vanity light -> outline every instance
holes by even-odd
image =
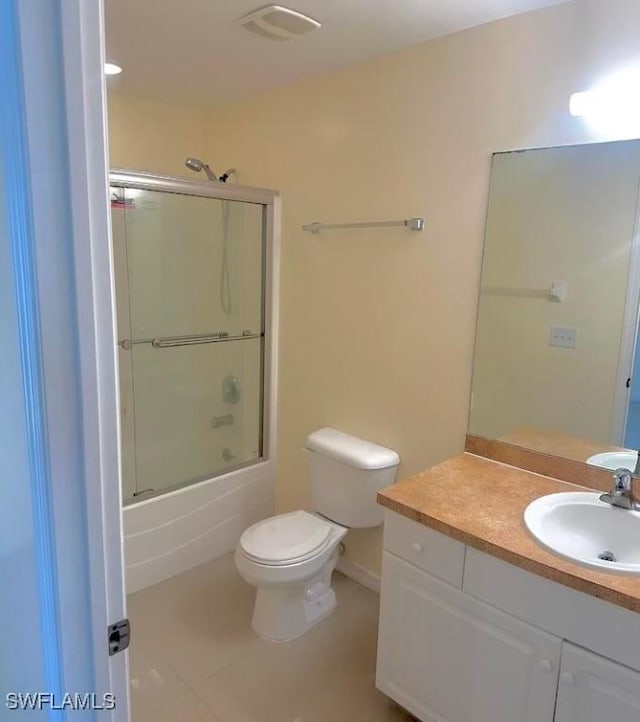
[[[113,63],[106,62],[104,65],[104,71],[105,75],[117,75],[122,72],[122,68],[119,66]]]
[[[589,90],[575,93],[570,97],[570,114],[576,117],[583,117],[594,131],[616,139],[640,136],[640,68],[629,68],[610,76]]]
[[[571,115],[575,117],[582,117],[588,115],[593,99],[593,91],[582,91],[571,94],[570,98],[569,107]]]

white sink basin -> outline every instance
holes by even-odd
[[[540,544],[559,555],[581,565],[619,574],[640,575],[640,512],[616,508],[605,502],[600,502],[598,493],[580,492],[569,492],[544,496],[532,502],[526,509],[524,515],[525,525]],[[600,557],[613,555],[614,561]]]
[[[637,459],[637,452],[629,451],[621,451],[619,452],[604,452],[593,455],[586,459],[586,463],[608,469],[613,470],[620,468],[626,468],[634,471]]]

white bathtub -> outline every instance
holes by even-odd
[[[125,507],[123,511],[124,523],[124,550],[126,570],[126,589],[128,594],[138,591],[233,550],[242,532],[250,525],[273,514],[275,503],[275,479],[273,462],[262,462],[248,468],[237,470],[216,478]]]

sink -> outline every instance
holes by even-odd
[[[620,451],[618,452],[604,452],[593,455],[586,459],[586,463],[607,469],[614,470],[621,468],[626,468],[634,471],[637,459],[637,452],[631,451]]]
[[[621,509],[599,500],[599,494],[587,492],[569,492],[543,496],[530,503],[524,513],[525,525],[538,542],[547,549],[580,565],[619,574],[640,575],[640,512]]]

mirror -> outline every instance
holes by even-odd
[[[640,179],[640,140],[497,153],[493,156],[476,336],[469,433],[608,468],[635,467],[636,452],[624,454],[622,447],[640,448],[640,373],[632,373],[638,313],[640,255],[637,248],[638,199]]]

